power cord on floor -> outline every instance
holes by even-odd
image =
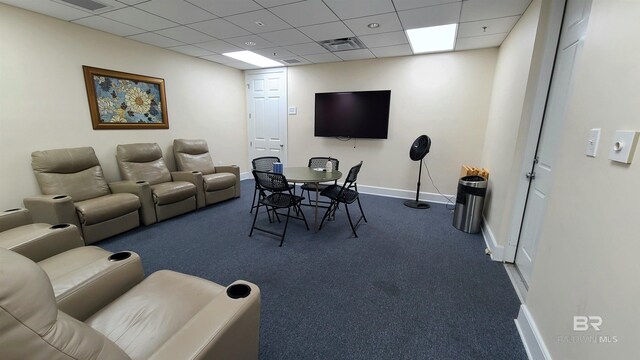
[[[427,171],[427,173],[432,185],[437,191],[440,195],[446,199],[447,199],[447,204],[445,205],[448,210],[454,210],[455,208],[455,203],[451,200],[453,197],[450,198],[442,193],[435,184],[430,174],[430,172],[427,164],[426,161],[422,161]]]

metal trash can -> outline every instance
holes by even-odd
[[[486,195],[487,181],[483,176],[465,176],[459,179],[453,222],[453,226],[461,231],[469,233],[476,233],[480,231],[484,199]]]

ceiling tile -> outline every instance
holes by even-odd
[[[216,16],[193,5],[183,0],[152,0],[135,6],[138,8],[181,24],[186,24],[208,20],[215,18]]]
[[[370,50],[375,56],[379,58],[384,57],[402,56],[413,55],[409,44],[404,44],[402,45],[387,46],[385,47],[371,48]]]
[[[303,57],[313,63],[337,62],[339,62],[343,60],[331,53],[327,52],[328,53],[319,54],[307,55]]]
[[[180,26],[178,27],[172,28],[155,31],[155,33],[177,40],[190,44],[217,40],[213,37],[198,31],[192,29],[185,26]]]
[[[127,36],[146,32],[146,30],[141,29],[131,26],[100,16],[92,16],[72,21],[75,23],[117,35],[122,36]]]
[[[229,52],[240,51],[244,49],[230,44],[224,41],[220,40],[216,40],[210,42],[202,43],[198,43],[197,46],[198,47],[215,52],[220,54]]]
[[[251,11],[260,10],[261,6],[251,0],[186,0],[189,2],[220,17],[228,16]]]
[[[250,12],[232,16],[226,17],[225,20],[229,21],[253,33],[263,33],[291,28],[291,26],[265,9],[261,10]],[[258,26],[257,22],[264,24]]]
[[[345,23],[355,35],[365,35],[388,32],[403,30],[402,26],[396,13],[392,11],[392,13],[383,14],[347,20],[344,21]],[[368,25],[372,23],[377,23],[381,25],[377,28],[369,28]]]
[[[480,36],[510,32],[513,27],[517,22],[520,17],[518,16],[513,16],[509,17],[506,17],[494,19],[460,23],[459,26],[457,35],[459,38],[463,37]]]
[[[85,11],[72,7],[46,0],[31,0],[27,1],[23,0],[2,0],[2,2],[11,5],[21,8],[69,21],[93,15],[95,14]]]
[[[314,40],[319,41],[340,38],[350,37],[355,36],[341,21],[329,23],[309,26],[299,28],[299,30]]]
[[[223,19],[215,19],[202,22],[191,24],[187,26],[191,28],[203,32],[216,38],[222,39],[227,38],[248,35],[251,33]]]
[[[138,9],[131,7],[125,8],[106,13],[102,15],[113,20],[150,31],[177,26],[178,24]]]
[[[526,9],[531,2],[531,0],[469,0],[463,2],[461,17],[461,21],[464,22],[487,19],[510,16],[523,14]]]
[[[367,49],[358,49],[360,50],[356,50],[342,51],[334,53],[337,56],[344,60],[356,60],[374,58],[375,56]]]
[[[342,19],[348,19],[360,17],[391,12],[396,11],[391,0],[351,0],[347,1],[343,0],[324,0],[324,3],[336,14]]]
[[[195,46],[189,45],[181,45],[183,46],[171,47],[166,49],[171,50],[179,52],[188,55],[197,57],[201,56],[205,56],[212,55],[215,53]]]
[[[116,0],[122,3],[124,3],[130,5],[135,5],[149,0]]]
[[[407,44],[408,42],[407,38],[404,31],[396,31],[398,32],[385,33],[381,34],[367,35],[358,37],[366,46],[370,48],[375,47],[379,47],[390,46],[394,45]]]
[[[289,45],[306,43],[312,41],[311,39],[299,31],[295,29],[287,29],[278,31],[260,34],[261,37],[273,43],[274,44],[282,46]]]
[[[450,3],[457,2],[461,2],[461,0],[393,0],[397,12],[398,11],[405,10],[423,7]]]
[[[200,58],[210,61],[211,61],[223,64],[232,63],[237,62],[238,60],[227,56],[221,55],[211,55],[209,56],[201,56]]]
[[[295,2],[299,2],[301,0],[253,0],[256,2],[266,8],[283,5],[293,3]]]
[[[457,39],[455,49],[456,51],[483,48],[495,47],[499,46],[503,42],[507,35],[506,33],[502,34],[498,34],[483,36],[461,38]]]
[[[252,50],[270,48],[274,48],[278,46],[262,38],[257,35],[249,35],[240,37],[225,39],[225,41],[242,48],[246,50]],[[247,42],[255,43],[255,45],[246,45]]]
[[[400,20],[404,27],[404,29],[411,29],[432,26],[436,26],[448,24],[457,23],[459,19],[461,2],[425,7],[411,10],[399,11],[398,13]]]
[[[314,42],[310,43],[307,43],[288,46],[284,48],[295,54],[300,55],[307,57],[306,55],[325,53],[329,53],[326,49],[320,45]]]
[[[269,48],[267,49],[263,49],[255,50],[254,52],[263,56],[265,56],[273,59],[277,59],[288,58],[296,57],[296,54],[290,52],[282,48]],[[273,54],[275,53],[276,55]]]
[[[270,8],[270,11],[285,21],[295,27],[311,25],[330,22],[339,20],[337,16],[320,0],[309,0],[286,5]]]
[[[184,45],[184,43],[175,40],[153,33],[145,33],[127,37],[130,39],[149,44],[165,48],[166,47],[173,47],[181,45]]]

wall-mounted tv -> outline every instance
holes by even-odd
[[[315,127],[314,136],[319,137],[335,137],[358,138],[387,139],[391,91],[386,89],[378,91],[337,92],[327,93],[315,93]]]

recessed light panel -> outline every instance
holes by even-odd
[[[282,66],[283,64],[263,56],[250,51],[239,51],[235,52],[224,53],[223,55],[229,57],[260,67],[269,67]]]
[[[454,49],[457,24],[451,24],[439,26],[429,27],[405,30],[414,54],[423,53],[449,51]]]

